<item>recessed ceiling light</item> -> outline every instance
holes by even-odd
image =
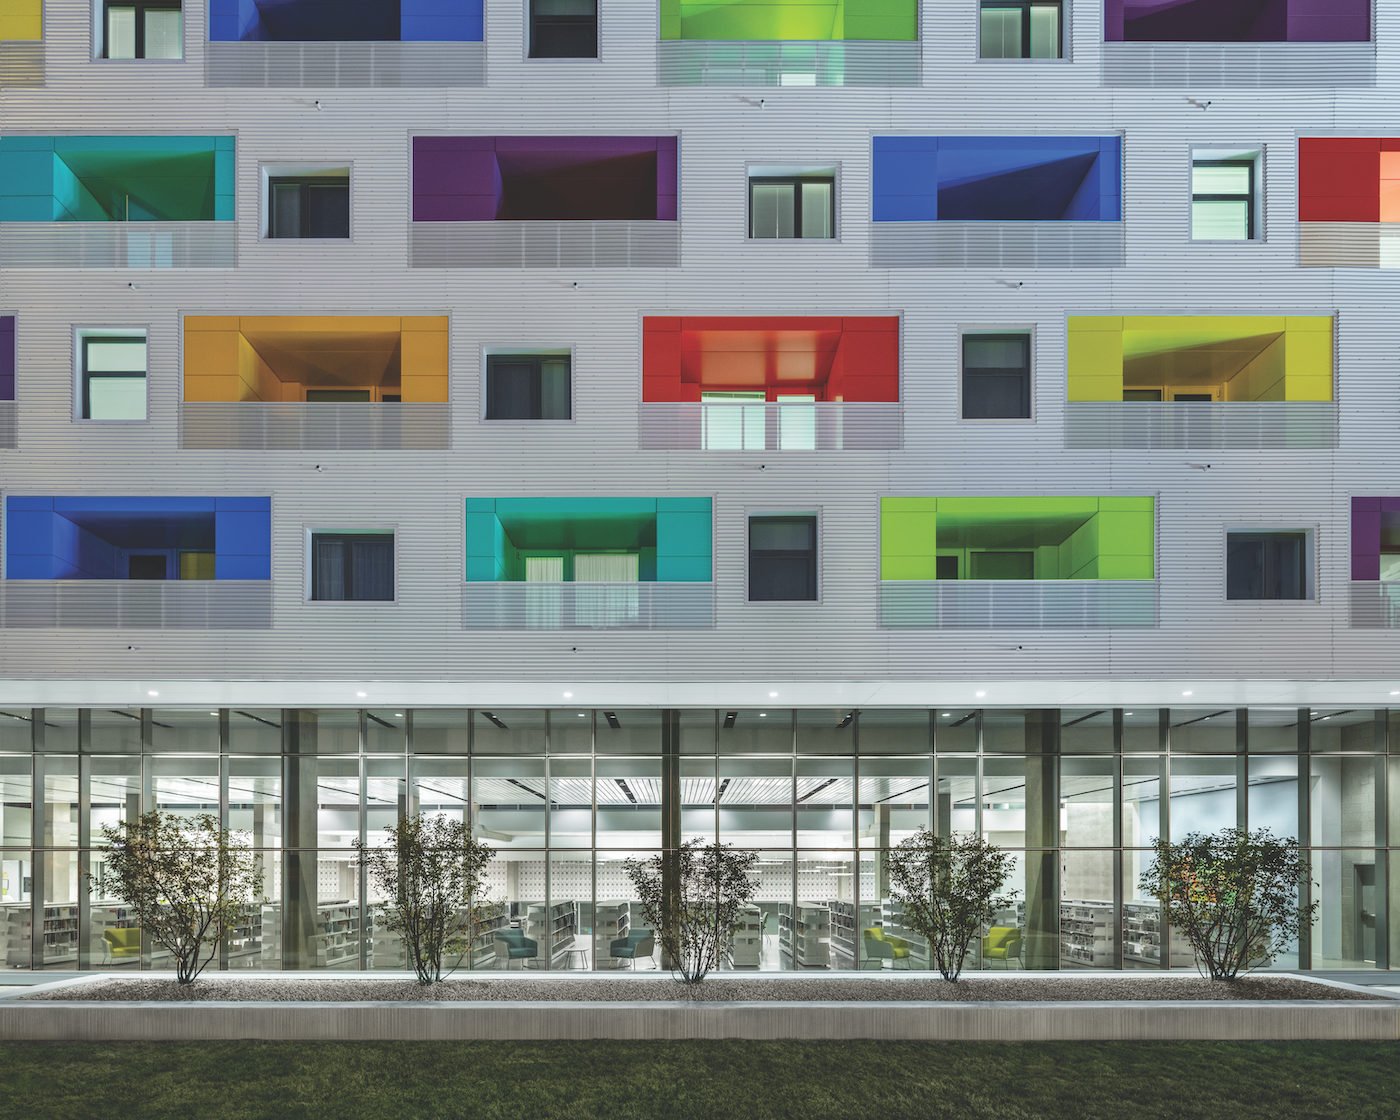
[[[1388,694],[1392,696],[1400,695],[1400,691],[1392,691]]]
[[[1126,712],[1124,713],[1126,716],[1130,716],[1134,714],[1133,712]]]
[[[586,718],[586,713],[579,712],[578,715],[579,718]]]
[[[1184,696],[1190,696],[1194,694],[1190,691],[1185,691],[1181,694]]]
[[[775,698],[779,695],[775,690],[769,693],[769,698]]]
[[[563,695],[566,698],[572,698],[574,693],[570,692],[564,692]]]
[[[356,693],[357,697],[362,698],[367,697],[367,693],[361,691]]]
[[[759,713],[761,719],[762,718],[766,718],[766,713]]]
[[[398,712],[394,713],[395,717],[399,718],[403,718],[403,713],[396,713]]]
[[[942,714],[944,718],[949,718],[951,717],[951,713],[946,712]]]
[[[976,697],[985,697],[986,694],[985,691],[977,691],[975,694]]]
[[[159,695],[158,691],[152,690],[148,690],[148,695],[154,697]]]
[[[219,712],[215,711],[212,711],[208,714],[212,715],[217,716]]]

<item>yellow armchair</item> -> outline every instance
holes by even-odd
[[[982,940],[982,953],[984,964],[991,961],[999,960],[1003,962],[1003,967],[1010,968],[1012,960],[1020,960],[1022,936],[1020,928],[1010,927],[991,927]]]
[[[141,937],[139,928],[106,929],[102,935],[109,948],[111,958],[113,962],[139,958],[141,951]]]

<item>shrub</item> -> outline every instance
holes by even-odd
[[[500,912],[500,904],[485,900],[485,871],[495,852],[475,839],[461,821],[438,817],[425,817],[421,812],[384,828],[389,837],[383,845],[372,847],[357,838],[354,842],[371,880],[387,900],[373,905],[377,923],[403,938],[408,960],[420,984],[431,984],[444,979],[444,962],[450,962],[446,975],[451,975],[476,942],[480,922]]]
[[[135,912],[142,931],[175,957],[178,983],[189,984],[212,962],[220,943],[248,905],[262,903],[260,862],[242,835],[222,828],[216,816],[205,812],[188,818],[157,810],[130,821],[101,826],[101,834],[111,849],[107,854],[103,889],[125,900]],[[83,871],[90,883],[95,877]]]
[[[740,924],[740,912],[752,897],[755,888],[750,876],[758,858],[755,853],[736,851],[727,845],[704,843],[697,839],[646,860],[629,859],[623,864],[641,903],[644,920],[651,925],[674,974],[678,972],[686,985],[700,983],[708,972],[730,958],[732,937]]]
[[[1311,882],[1308,861],[1295,839],[1274,837],[1267,828],[1251,832],[1235,827],[1214,834],[1192,833],[1179,843],[1157,840],[1153,861],[1140,877],[1139,888],[1164,903],[1166,920],[1186,938],[1212,979],[1230,980],[1260,964],[1268,963],[1298,937],[1303,922],[1311,923],[1319,905],[1299,906],[1299,887]]]
[[[1014,863],[1012,856],[977,836],[943,838],[923,828],[888,852],[887,858],[891,895],[903,905],[903,925],[928,940],[931,957],[945,980],[958,980],[969,945],[998,910],[1010,904],[1016,892],[999,895]]]

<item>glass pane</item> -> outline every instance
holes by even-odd
[[[27,757],[12,757],[0,756],[0,847],[10,848],[27,847],[32,843],[32,783],[31,760]]]
[[[852,842],[853,826],[852,803],[854,791],[853,764],[849,759],[811,759],[799,757],[797,761],[796,796],[796,826],[798,847],[827,848],[848,847]]]
[[[858,716],[859,749],[862,754],[909,754],[928,753],[931,748],[929,712],[924,709],[908,710],[862,710]]]
[[[988,753],[1024,754],[1027,748],[1028,729],[1026,713],[1018,710],[986,709],[982,715],[982,749]]]
[[[1022,16],[1020,8],[994,8],[982,7],[981,14],[980,52],[982,58],[1022,58],[1021,37]]]
[[[146,416],[146,384],[144,376],[132,378],[110,377],[89,378],[88,388],[89,404],[88,419],[114,420],[144,420]]]
[[[737,398],[719,399],[713,394],[706,394],[701,398],[705,406],[703,410],[703,448],[709,450],[763,450],[766,442],[766,410],[762,404],[744,404]],[[761,401],[763,394],[756,394]]]
[[[362,931],[359,897],[359,862],[356,853],[340,851],[316,852],[316,910],[313,916],[312,931],[307,940],[307,967],[318,968],[357,970],[361,968],[360,954]],[[327,793],[322,780],[321,797]]]
[[[372,757],[364,759],[365,777],[365,835],[367,840],[375,836],[387,836],[385,829],[408,815],[405,781],[405,759],[390,757]]]
[[[715,741],[717,722],[716,713],[711,710],[684,711],[680,712],[680,753],[684,755],[714,755],[716,746]]]
[[[1385,728],[1377,719],[1377,713],[1369,709],[1321,709],[1311,712],[1310,735],[1310,749],[1316,753],[1351,752],[1385,752]]]
[[[324,181],[314,181],[305,185],[307,208],[307,228],[302,231],[305,236],[313,238],[349,238],[350,196],[348,180],[328,179]]]
[[[1125,848],[1136,847],[1148,847],[1155,844],[1160,834],[1160,799],[1162,758],[1153,757],[1125,757],[1122,762],[1122,796],[1123,802],[1121,842]]]
[[[360,813],[360,760],[356,758],[324,758],[316,760],[317,848],[350,848],[353,841],[361,836]]]
[[[1113,760],[1104,758],[1064,757],[1060,763],[1061,841],[1066,848],[1106,848],[1116,845],[1113,824],[1115,794]],[[1111,875],[1106,889],[1111,892]],[[1073,897],[1087,897],[1081,893]]]
[[[968,835],[976,832],[977,808],[978,760],[974,758],[938,759],[937,768],[938,797],[936,807],[936,831],[939,836]]]
[[[1060,58],[1060,10],[1058,6],[1044,5],[1035,5],[1030,8],[1030,31],[1031,45],[1030,58]]]
[[[816,450],[816,419],[815,398],[811,396],[783,396],[778,398],[780,404],[779,413],[779,448],[783,450]]]
[[[1365,756],[1313,756],[1310,760],[1310,844],[1315,847],[1373,846],[1376,842],[1375,818],[1377,758]]]
[[[95,754],[140,754],[142,749],[141,726],[141,715],[138,709],[95,709],[90,712],[88,750]]]
[[[1317,969],[1375,968],[1377,912],[1380,903],[1376,853],[1373,849],[1352,848],[1337,850],[1313,850],[1312,855],[1312,875],[1315,882],[1313,899],[1320,903],[1312,933],[1312,968]]]
[[[229,709],[228,741],[226,748],[230,753],[245,754],[280,754],[282,749],[282,711],[278,709]]]
[[[859,777],[857,798],[859,845],[887,850],[929,825],[931,770],[928,759],[862,758],[859,763]]]
[[[753,183],[752,188],[752,221],[751,238],[792,238],[794,234],[794,216],[795,184],[771,184]]]
[[[589,950],[593,920],[592,854],[585,852],[564,854],[552,852],[549,864],[549,905],[545,930],[548,947],[549,968],[555,971],[588,970],[591,966]]]
[[[497,712],[478,710],[474,713],[473,753],[478,754],[545,754],[546,718],[543,710],[503,710]]]
[[[1124,709],[1121,749],[1124,753],[1156,752],[1165,748],[1165,744],[1161,740],[1161,714],[1163,710],[1155,708]]]
[[[543,758],[516,759],[478,759],[473,766],[473,814],[478,839],[491,846],[501,848],[543,848],[545,843],[546,783]]]
[[[1063,709],[1061,713],[1060,748],[1064,754],[1091,753],[1113,753],[1114,747],[1113,709]]]
[[[662,813],[661,763],[659,758],[610,758],[598,760],[596,781],[597,817],[597,846],[616,847],[659,848],[661,843]],[[711,765],[709,780],[682,778],[683,815],[687,806],[698,806],[690,812],[702,819],[708,817],[710,840],[713,835],[713,769]]]
[[[832,221],[832,197],[834,190],[834,183],[801,183],[802,199],[802,238],[833,238]]]
[[[644,918],[624,866],[624,861],[630,857],[646,860],[655,852],[639,849],[630,851],[598,852],[596,862],[597,905],[593,924],[594,958],[597,969],[645,969],[657,967],[659,955],[652,932]]]
[[[592,843],[593,801],[592,760],[588,758],[560,758],[550,762],[549,803],[549,847],[590,847]]]
[[[1063,814],[1060,809],[1055,785],[1056,759],[1052,756],[1019,758],[987,758],[983,760],[983,775],[980,799],[982,807],[982,831],[985,839],[1002,847],[1052,848],[1058,846]]]
[[[1299,712],[1297,708],[1250,708],[1248,715],[1248,748],[1251,754],[1263,752],[1278,752],[1291,753],[1299,750]]]
[[[86,342],[86,370],[91,373],[146,373],[146,342],[144,338],[134,337],[129,339]]]
[[[977,710],[940,709],[934,714],[936,750],[941,753],[975,753],[979,750]]]
[[[384,753],[403,754],[406,748],[406,712],[402,709],[385,709],[365,712],[365,752],[370,753]]]
[[[137,758],[98,758],[90,761],[90,808],[89,833],[93,846],[108,847],[104,827],[118,828],[123,821],[135,822],[141,814],[141,760]],[[94,889],[100,896],[104,890],[100,878]]]
[[[1170,748],[1173,753],[1194,753],[1233,754],[1237,751],[1235,709],[1177,709],[1171,709],[1170,732]]]
[[[293,238],[300,237],[301,185],[296,183],[272,183],[272,236],[280,238]]]
[[[1113,902],[1114,852],[1110,850],[1079,850],[1063,853],[1061,860],[1062,872],[1060,914],[1060,968],[1114,968],[1114,907]]]
[[[182,57],[182,14],[180,10],[160,9],[158,10],[147,10],[145,22],[145,57],[149,59],[178,59]]]
[[[541,389],[541,419],[550,420],[566,420],[571,419],[570,364],[568,359],[544,359],[540,365]]]
[[[720,842],[746,847],[792,847],[792,761],[783,759],[745,759],[721,757],[718,762],[718,826]]]
[[[0,918],[5,934],[5,967],[23,969],[32,967],[32,939],[33,925],[32,890],[34,869],[30,851],[11,850],[0,853]]]
[[[412,749],[415,754],[448,754],[465,756],[468,752],[470,733],[470,713],[466,710],[449,710],[417,709],[412,712]]]
[[[136,57],[135,45],[136,33],[136,8],[108,8],[107,31],[107,57],[113,59],[132,59]]]
[[[316,752],[321,755],[332,754],[358,754],[360,750],[360,712],[356,709],[323,709],[313,713]]]
[[[593,741],[593,723],[591,710],[572,708],[549,712],[549,750],[551,754],[591,754]]]
[[[793,863],[791,851],[758,851],[756,887],[751,903],[753,907],[745,917],[746,936],[737,947],[735,967],[756,968],[762,971],[773,971],[792,968],[790,954],[784,951],[782,920],[791,909],[793,897]],[[752,927],[758,925],[758,938],[755,943]]]
[[[41,921],[42,946],[36,962],[40,967],[74,968],[78,961],[79,938],[78,905],[79,874],[84,863],[83,854],[75,850],[63,851],[46,851],[40,855],[44,888],[44,906]],[[77,813],[75,806],[72,813],[75,822]]]
[[[31,709],[12,708],[0,710],[0,752],[31,753],[33,744],[33,714]]]
[[[790,709],[730,710],[722,713],[718,736],[719,754],[766,753],[780,753],[791,754],[793,749],[792,715]]]
[[[597,712],[595,736],[597,754],[657,755],[661,754],[661,714],[660,710],[612,709]],[[701,726],[712,736],[713,717],[707,712]]]
[[[1194,239],[1211,240],[1243,240],[1249,238],[1249,203],[1245,201],[1192,201],[1192,235]]]
[[[192,753],[215,752],[219,750],[219,718],[218,709],[158,709],[152,712],[152,751],[164,753]]]
[[[217,820],[220,812],[219,757],[186,758],[157,758],[146,762],[151,774],[152,808],[188,819],[204,813],[212,814]]]
[[[717,828],[716,809],[716,793],[717,787],[715,758],[685,758],[681,760],[681,842],[697,839],[710,843],[715,841]],[[659,833],[660,824],[658,815],[656,845],[660,844]],[[604,765],[612,765],[606,761],[600,761],[600,774]]]
[[[76,847],[78,840],[79,808],[78,760],[75,756],[51,757],[44,758],[44,813],[42,841],[44,847]]]
[[[1250,188],[1250,168],[1242,166],[1227,166],[1194,164],[1192,176],[1192,189],[1194,194],[1227,194],[1248,195]]]
[[[274,851],[282,846],[282,784],[279,760],[263,758],[232,758],[227,761],[229,798],[229,829],[247,833],[254,849]],[[264,893],[272,900],[280,897],[280,864],[274,857],[270,857],[270,863],[265,866]]]
[[[1184,841],[1190,833],[1214,834],[1222,829],[1235,827],[1236,821],[1236,760],[1232,758],[1185,758],[1173,757],[1170,761],[1170,836],[1173,843]]]
[[[838,709],[801,709],[796,712],[796,728],[797,748],[798,754],[835,754],[848,755],[854,753],[854,734],[856,714],[851,708]]]
[[[791,957],[794,967],[801,969],[850,969],[855,967],[855,865],[850,852],[801,852],[796,861],[797,908],[792,930]],[[780,925],[780,933],[788,933],[787,928]]]
[[[1276,837],[1298,839],[1298,814],[1297,757],[1275,757],[1250,758],[1248,764],[1248,826],[1251,831],[1266,828]]]
[[[466,759],[430,759],[413,759],[411,765],[410,812],[423,814],[426,818],[439,818],[471,824],[471,807],[468,777],[468,764]]]

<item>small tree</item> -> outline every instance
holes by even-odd
[[[1152,864],[1140,875],[1140,889],[1164,902],[1166,920],[1190,942],[1199,966],[1203,964],[1211,979],[1232,980],[1257,965],[1267,963],[1298,937],[1302,924],[1311,922],[1319,905],[1300,906],[1299,889],[1311,881],[1308,861],[1295,839],[1275,837],[1267,828],[1252,832],[1232,827],[1214,834],[1192,833],[1178,844],[1158,839]]]
[[[205,812],[188,818],[157,810],[130,821],[101,827],[102,836],[110,848],[106,855],[103,889],[123,899],[135,912],[142,931],[175,957],[178,983],[189,984],[212,962],[220,943],[240,918],[245,906],[263,903],[260,861],[246,841],[246,834],[224,830],[216,816]],[[95,876],[84,870],[84,877],[91,883]]]
[[[927,939],[933,960],[945,980],[957,981],[970,943],[997,911],[1010,903],[1017,892],[999,894],[1015,862],[1011,855],[977,836],[943,838],[923,828],[887,853],[891,895],[903,905],[902,925]]]
[[[710,970],[731,958],[731,938],[740,925],[740,913],[752,897],[755,887],[750,875],[758,859],[756,853],[736,851],[727,845],[708,844],[696,839],[645,861],[633,858],[624,861],[626,872],[640,901],[644,919],[651,926],[672,969],[687,984],[698,984]]]
[[[419,984],[431,984],[444,979],[444,962],[449,964],[446,975],[453,973],[477,942],[480,922],[500,912],[500,906],[485,899],[485,870],[494,856],[494,850],[476,840],[463,822],[442,817],[427,817],[420,813],[385,827],[388,838],[384,845],[372,847],[357,838],[354,842],[372,882],[386,898],[371,908],[385,929],[400,934]]]

